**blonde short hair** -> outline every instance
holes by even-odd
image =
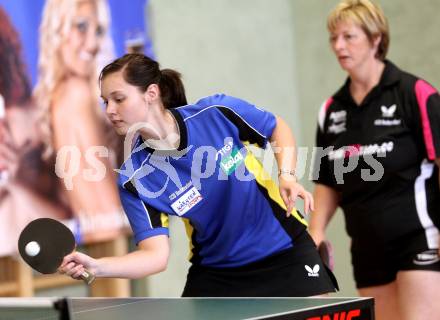
[[[389,29],[387,20],[380,6],[369,0],[342,0],[330,13],[327,20],[327,27],[330,32],[334,31],[338,23],[342,21],[345,22],[350,21],[361,27],[366,34],[371,43],[376,37],[381,36],[381,40],[375,57],[381,60],[384,60],[387,54],[390,40],[389,35]]]

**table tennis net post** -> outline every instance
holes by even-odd
[[[27,312],[39,312],[42,314],[46,314],[50,319],[65,320],[72,320],[72,314],[69,299],[65,298],[2,298],[0,301],[0,319],[11,319],[11,314],[13,319],[25,319]]]
[[[62,298],[55,301],[54,302],[54,307],[59,313],[59,320],[72,320],[71,313],[71,305],[70,301],[66,298]]]

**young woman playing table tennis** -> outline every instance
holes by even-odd
[[[307,233],[304,219],[293,207],[298,196],[303,199],[306,214],[313,209],[313,198],[295,179],[295,141],[289,128],[281,118],[239,99],[221,94],[210,96],[188,105],[179,73],[171,69],[160,70],[158,63],[140,54],[128,54],[108,65],[101,72],[101,95],[107,107],[107,114],[119,134],[126,135],[132,145],[131,152],[120,170],[119,181],[120,197],[134,234],[139,250],[122,257],[93,258],[78,252],[65,257],[59,271],[77,279],[85,268],[99,277],[139,278],[162,271],[166,268],[169,253],[168,216],[179,216],[185,221],[191,245],[190,267],[183,296],[313,296],[335,291],[336,283],[333,276],[322,263],[313,241]],[[275,155],[279,169],[279,188],[247,148],[252,143],[264,148],[270,141],[280,149]]]

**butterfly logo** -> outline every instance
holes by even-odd
[[[382,116],[385,118],[390,118],[394,117],[394,114],[396,110],[396,104],[394,104],[387,108],[386,106],[381,106]]]
[[[306,265],[305,266],[306,271],[308,272],[308,276],[311,277],[319,277],[319,274],[320,266],[317,264],[316,263],[312,269],[310,266]]]

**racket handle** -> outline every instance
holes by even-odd
[[[81,275],[81,279],[88,285],[92,284],[92,283],[95,279],[95,275],[87,270],[85,270]]]

